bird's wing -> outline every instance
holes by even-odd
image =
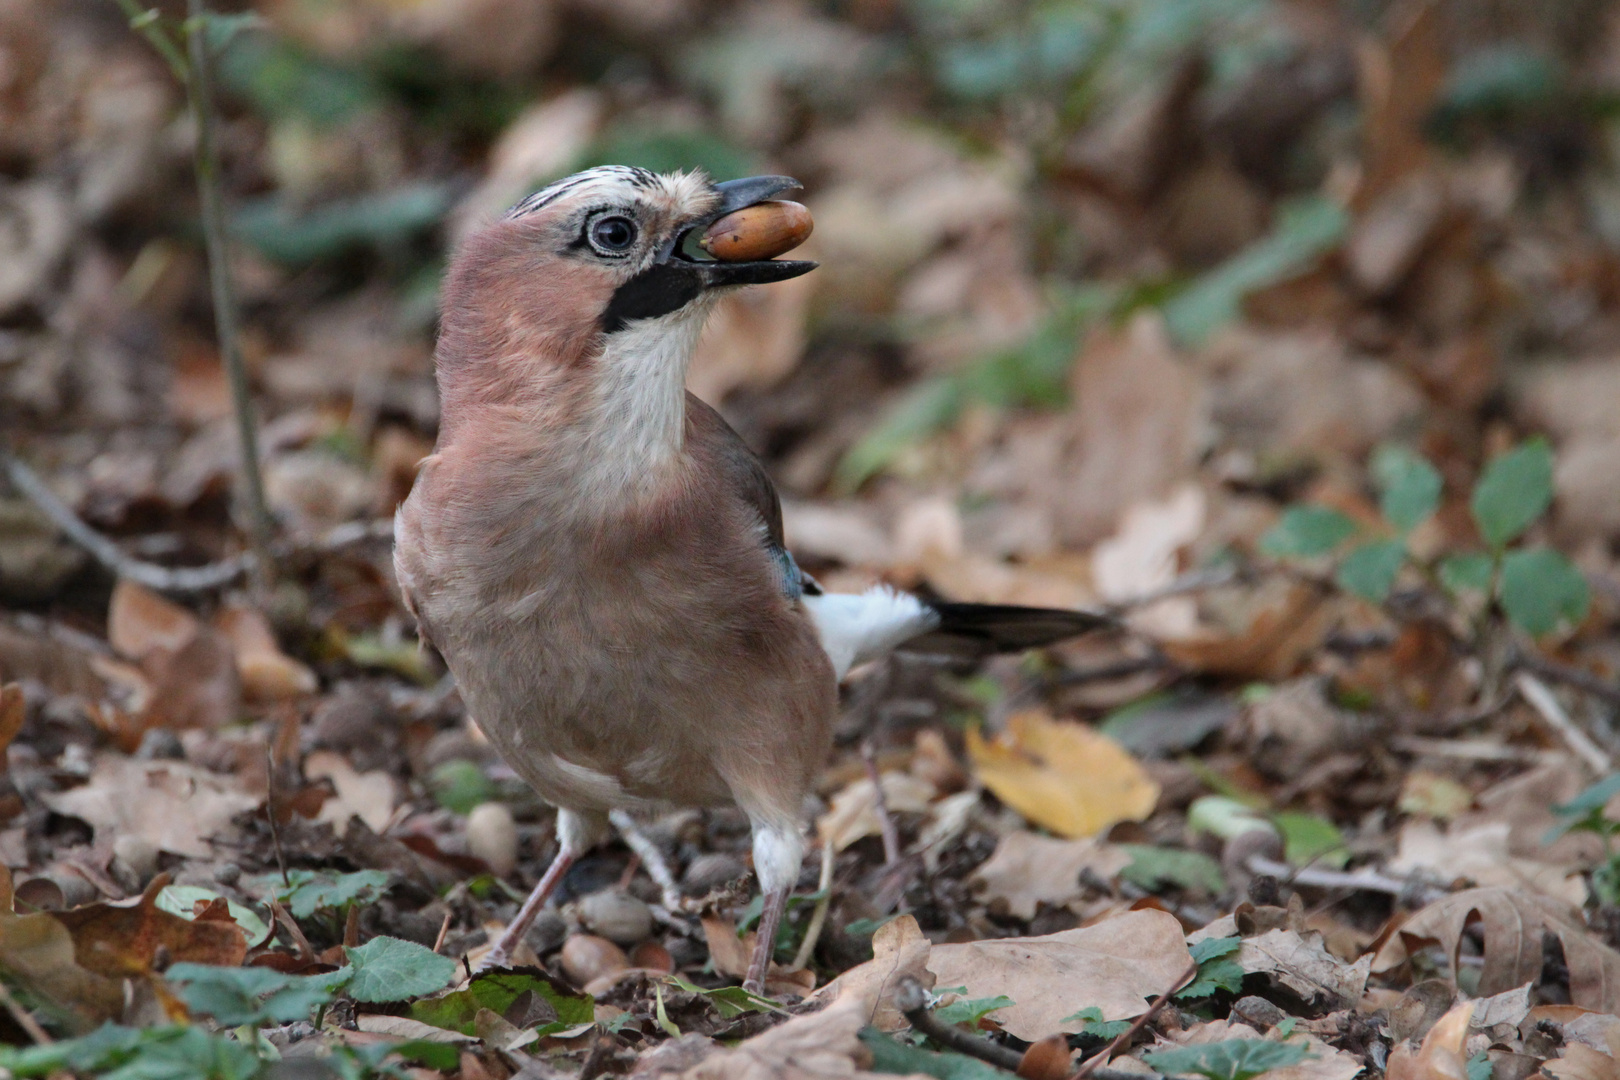
[[[777,566],[784,592],[792,599],[821,593],[813,579],[803,573],[786,547],[780,499],[774,484],[758,458],[742,439],[712,407],[688,392],[687,397],[688,420],[711,451],[729,489],[736,498],[755,511],[761,524],[764,547]]]

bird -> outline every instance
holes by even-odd
[[[453,675],[466,709],[508,765],[556,810],[556,856],[482,964],[503,967],[573,862],[612,835],[609,814],[647,815],[674,807],[739,807],[751,824],[753,868],[765,900],[744,987],[762,993],[782,913],[806,854],[800,812],[830,749],[841,681],[852,667],[900,648],[974,655],[1044,645],[1109,624],[1096,612],[932,601],[881,585],[857,594],[826,593],[795,561],[785,541],[780,496],[759,459],[716,410],[686,391],[684,382],[707,316],[729,292],[806,275],[816,262],[782,259],[723,262],[705,258],[691,241],[718,218],[801,188],[791,177],[760,176],[715,183],[700,171],[663,173],[603,165],[552,183],[462,238],[444,274],[435,364],[441,411],[437,442],[396,513],[395,571],[405,607]]]

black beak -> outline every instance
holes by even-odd
[[[798,277],[816,268],[817,262],[801,260],[768,260],[737,262],[724,262],[712,260],[692,261],[699,268],[705,288],[738,285],[771,283]],[[720,195],[720,202],[716,210],[705,220],[695,225],[694,229],[703,228],[727,214],[802,188],[798,180],[773,174],[727,181],[713,185],[713,190]],[[672,254],[684,258],[678,254],[687,234],[683,234],[682,240],[675,245]]]

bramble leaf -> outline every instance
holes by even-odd
[[[1503,559],[1501,600],[1508,617],[1526,632],[1536,637],[1551,632],[1565,619],[1572,625],[1579,624],[1586,616],[1590,599],[1588,586],[1583,575],[1563,554],[1548,548],[1510,551]]]
[[[1260,549],[1266,553],[1277,556],[1311,557],[1327,554],[1357,532],[1357,525],[1340,511],[1316,504],[1302,504],[1288,508],[1276,525],[1260,539]]]
[[[1373,603],[1380,603],[1387,597],[1406,558],[1406,547],[1402,540],[1387,539],[1367,542],[1356,547],[1342,561],[1335,575],[1335,581],[1341,588]]]
[[[1402,534],[1407,534],[1436,512],[1443,487],[1443,481],[1438,471],[1423,457],[1403,447],[1388,445],[1379,448],[1372,457],[1371,470],[1381,495],[1380,506],[1384,518]]]
[[[1546,511],[1553,498],[1553,456],[1547,440],[1537,437],[1490,461],[1471,495],[1472,514],[1482,536],[1491,547],[1500,549],[1519,536]]]

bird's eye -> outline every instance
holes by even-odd
[[[637,229],[634,222],[624,216],[608,216],[596,220],[589,227],[589,236],[592,246],[602,254],[622,254],[633,245],[637,237]]]

